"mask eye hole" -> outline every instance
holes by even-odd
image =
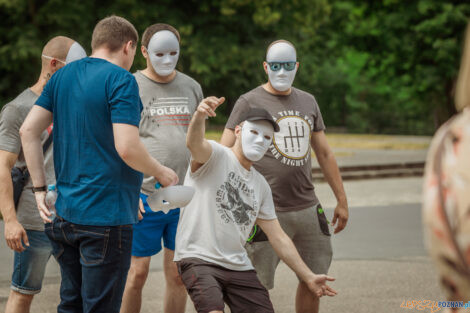
[[[170,52],[171,57],[172,56],[175,56],[177,53],[177,51],[174,51]]]
[[[296,66],[296,62],[285,62],[284,65],[285,70],[290,71],[294,70]]]
[[[270,64],[269,62],[270,69],[273,71],[279,71],[281,68],[281,64],[278,62],[271,62]]]
[[[267,135],[263,137],[267,140],[271,140],[271,137]]]
[[[255,130],[250,130],[250,132],[256,135],[260,134]]]
[[[164,54],[162,53],[156,53],[155,55],[158,57],[163,57]]]

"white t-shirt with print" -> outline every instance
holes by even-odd
[[[228,269],[244,271],[254,269],[248,257],[244,245],[257,218],[269,220],[276,219],[275,209],[270,188],[264,177],[253,168],[247,170],[243,167],[230,149],[213,141],[209,141],[212,147],[212,154],[206,163],[193,173],[189,167],[185,180],[185,185],[195,187],[194,197],[188,205],[181,210],[176,237],[175,262],[185,258],[195,257]]]

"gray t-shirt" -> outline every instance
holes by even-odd
[[[19,130],[25,119],[38,97],[29,88],[25,90],[13,100],[4,106],[0,114],[0,150],[7,151],[13,153],[18,154],[18,159],[15,166],[25,169],[26,165],[21,144],[21,139],[19,134]],[[44,229],[44,224],[39,214],[34,195],[31,190],[32,186],[31,179],[28,179],[25,188],[22,193],[18,204],[17,213],[18,221],[22,224],[25,229],[43,231]],[[46,184],[55,184],[55,176],[53,162],[53,148],[51,144],[44,156],[45,160],[46,180]],[[42,144],[46,141],[53,127],[49,127],[41,136]]]
[[[195,187],[195,193],[190,203],[181,210],[176,237],[175,262],[185,258],[195,257],[229,269],[242,271],[254,269],[247,255],[244,245],[257,218],[271,220],[276,218],[270,187],[262,175],[253,168],[247,170],[243,167],[230,149],[213,141],[209,141],[213,150],[209,160],[193,174],[189,168],[184,185]]]
[[[262,159],[253,165],[266,178],[272,190],[276,211],[291,211],[304,209],[318,204],[311,178],[311,150],[310,141],[312,132],[324,131],[325,127],[319,107],[313,95],[292,87],[291,95],[284,96],[278,96],[269,93],[260,86],[239,97],[225,127],[233,130],[240,121],[240,116],[251,108],[264,108],[270,113],[280,126],[280,132],[274,133],[273,142],[268,151]]]
[[[139,87],[139,91],[143,107],[139,130],[141,139],[151,155],[161,163],[175,171],[179,178],[180,184],[183,184],[185,175],[190,159],[190,153],[186,146],[186,134],[192,115],[203,98],[202,90],[199,84],[195,80],[184,74],[177,71],[174,79],[168,83],[159,83],[152,80],[139,71],[134,74]],[[142,193],[149,194],[154,191],[155,180],[153,177],[145,176],[142,186]]]

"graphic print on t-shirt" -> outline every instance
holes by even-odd
[[[188,104],[189,98],[187,97],[162,97],[160,98],[152,98],[149,103],[149,114],[152,119],[152,122],[156,122],[160,125],[173,125],[188,126],[191,119],[191,115]]]
[[[310,137],[313,126],[311,119],[307,116],[301,116],[300,112],[291,110],[278,112],[278,117],[273,116],[280,128],[280,131],[274,134],[272,146],[270,146],[270,150],[274,157],[284,164],[291,166],[302,166],[310,160]]]
[[[225,181],[219,188],[217,192],[216,203],[221,218],[227,223],[234,223],[238,225],[243,232],[252,224],[254,219],[256,219],[258,208],[257,210],[258,204],[254,196],[254,189],[253,189],[246,185],[242,178],[233,172],[230,172]]]

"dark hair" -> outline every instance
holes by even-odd
[[[157,23],[147,27],[142,36],[142,45],[146,48],[148,48],[148,45],[150,40],[154,34],[158,32],[163,30],[167,30],[171,32],[177,37],[179,43],[180,41],[180,35],[178,31],[172,26],[168,24],[161,23]]]
[[[105,18],[98,22],[98,23],[95,27],[93,32],[91,45],[93,50],[104,46],[112,52],[114,52],[121,48],[123,45],[129,41],[133,41],[133,46],[135,47],[138,41],[139,36],[134,26],[130,22],[123,18],[118,16],[113,15]]]

